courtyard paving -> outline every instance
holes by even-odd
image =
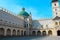
[[[33,36],[29,36],[31,37],[0,37],[0,40],[60,40],[60,36],[49,36],[39,37],[35,36],[37,37]]]

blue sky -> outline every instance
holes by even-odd
[[[35,19],[43,19],[52,18],[52,14],[51,1],[53,0],[0,0],[0,7],[2,7],[10,11],[15,12],[11,14],[17,15],[21,10],[23,6],[24,7],[25,7],[27,12],[30,13],[31,12],[32,14],[32,18]]]

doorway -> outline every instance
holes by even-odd
[[[57,36],[60,36],[60,30],[57,31]]]

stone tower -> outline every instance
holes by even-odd
[[[29,13],[25,11],[25,8],[22,8],[22,10],[19,14],[20,17],[21,15],[24,19],[24,27],[26,30],[26,35],[29,35],[31,33],[30,30],[32,26],[32,17],[30,16],[32,16],[31,11],[29,15]]]
[[[29,27],[30,25],[29,31],[29,35],[32,35],[32,15],[30,11],[30,15],[29,13],[30,17],[29,15]]]
[[[56,16],[60,17],[60,11],[59,13],[60,8],[59,10],[59,4],[58,0],[52,0],[52,6],[53,18],[58,17]]]

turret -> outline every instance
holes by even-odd
[[[58,0],[52,0],[52,8],[53,18],[56,18],[54,17],[59,16],[60,17],[59,5],[59,4]]]

